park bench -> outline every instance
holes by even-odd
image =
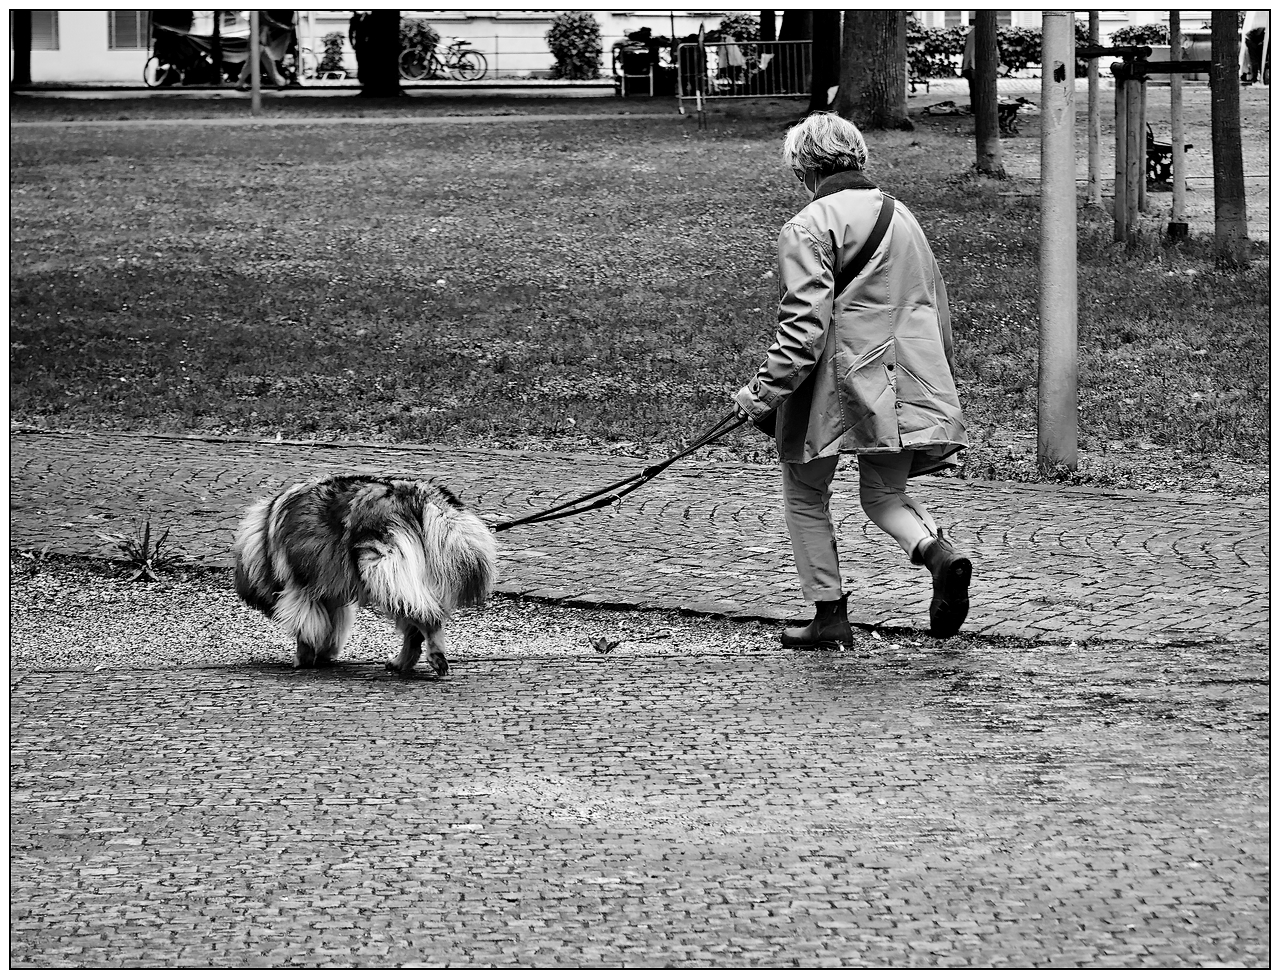
[[[1172,144],[1157,141],[1149,123],[1146,135],[1146,173],[1149,189],[1171,187],[1172,179]],[[1184,150],[1193,149],[1193,144],[1185,143]]]

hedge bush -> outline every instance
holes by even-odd
[[[744,13],[733,13],[723,17],[717,29],[708,33],[707,39],[718,41],[727,36],[731,36],[737,41],[752,41],[759,40],[759,20],[757,16]]]
[[[400,23],[400,45],[402,50],[412,47],[420,47],[424,50],[433,50],[439,43],[442,35],[427,21],[423,19],[402,19]]]
[[[924,28],[915,17],[908,17],[908,59],[912,75],[925,78],[956,77],[960,71],[966,37],[970,28],[966,26],[935,28]],[[1041,30],[1021,27],[998,27],[997,42],[1001,63],[1014,71],[1025,69],[1030,65],[1040,65],[1042,56]],[[1078,47],[1088,43],[1088,24],[1077,20],[1075,24],[1075,39]],[[1077,58],[1076,75],[1082,78],[1087,72],[1087,62]]]
[[[1116,46],[1139,45],[1169,45],[1169,31],[1166,26],[1158,24],[1147,24],[1145,25],[1131,26],[1118,29],[1111,34],[1111,45]]]
[[[556,14],[545,36],[550,50],[555,59],[550,77],[577,80],[599,78],[603,51],[601,30],[593,14],[585,11],[569,11]]]

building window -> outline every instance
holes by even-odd
[[[31,14],[32,32],[31,50],[59,50],[58,22],[58,10],[32,10]]]
[[[109,49],[145,49],[149,47],[148,36],[148,10],[114,10],[108,12],[109,20]]]

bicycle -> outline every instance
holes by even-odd
[[[402,50],[398,63],[401,77],[407,80],[419,80],[425,77],[436,78],[455,77],[461,80],[472,81],[483,78],[487,71],[487,60],[483,54],[469,47],[470,42],[460,38],[448,38],[443,60],[437,54],[438,48],[409,47]]]
[[[145,63],[143,75],[144,84],[149,88],[164,87],[180,84],[184,81],[184,71],[178,67],[153,55]]]

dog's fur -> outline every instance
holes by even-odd
[[[437,483],[354,475],[323,478],[295,485],[276,496],[253,504],[242,519],[235,544],[237,592],[243,599],[296,637],[296,667],[325,666],[339,654],[354,625],[356,608],[370,604],[394,622],[404,638],[400,653],[387,661],[387,668],[410,674],[426,643],[430,663],[441,677],[449,671],[443,627],[458,606],[481,605],[495,582],[497,552],[495,537],[477,516],[465,510],[456,496]]]

